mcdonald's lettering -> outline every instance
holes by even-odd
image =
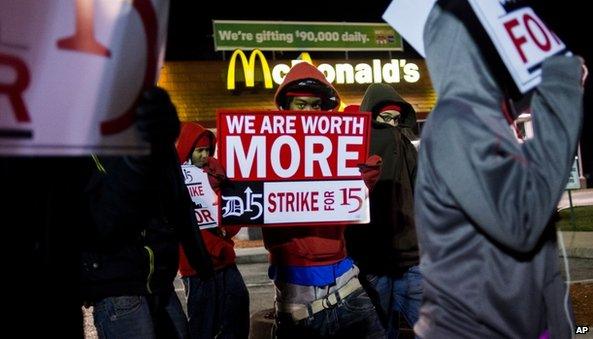
[[[420,78],[420,72],[417,64],[401,59],[392,59],[388,62],[384,63],[378,59],[373,59],[372,64],[364,63],[359,63],[354,65],[349,63],[338,63],[333,65],[326,63],[316,65],[319,71],[323,73],[329,83],[348,84],[397,83],[404,81],[410,83],[416,83]],[[227,89],[234,90],[236,81],[236,62],[237,56],[240,58],[245,78],[245,87],[255,87],[256,59],[259,59],[264,81],[264,87],[268,89],[274,88],[272,81],[279,85],[281,84],[291,67],[300,62],[312,62],[308,54],[304,53],[305,57],[298,60],[292,60],[290,64],[279,63],[274,66],[271,71],[268,63],[263,54],[260,50],[253,50],[248,58],[242,50],[235,50],[232,55],[228,65],[227,82]]]
[[[265,88],[273,88],[272,79],[267,61],[260,50],[255,50],[251,52],[249,59],[248,59],[243,51],[239,50],[235,50],[232,55],[229,64],[227,76],[227,87],[230,91],[235,89],[235,65],[237,56],[239,56],[242,64],[245,78],[245,87],[254,87],[255,83],[255,65],[256,57],[259,57],[264,78],[264,84]]]

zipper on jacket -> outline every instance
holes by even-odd
[[[98,169],[100,173],[105,174],[107,173],[106,169],[104,167],[96,154],[91,154],[93,160],[97,169]]]
[[[154,253],[152,249],[148,246],[144,246],[144,247],[148,253],[149,257],[149,273],[147,278],[147,282],[146,286],[149,293],[152,294],[152,290],[150,286],[153,273],[154,273]]]

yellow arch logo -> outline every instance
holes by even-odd
[[[265,88],[273,88],[272,78],[269,66],[262,52],[256,49],[251,52],[249,59],[248,60],[243,50],[235,50],[230,59],[228,67],[227,80],[227,89],[231,90],[235,90],[235,75],[236,69],[235,65],[237,56],[239,56],[241,61],[245,78],[245,87],[255,87],[255,65],[256,57],[258,57],[260,62],[264,79],[264,84]]]

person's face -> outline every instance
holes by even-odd
[[[389,124],[393,126],[398,126],[400,114],[401,113],[395,110],[386,110],[388,111],[383,111],[378,114],[376,118],[376,121]]]
[[[321,110],[321,98],[317,97],[294,97],[291,101],[289,105],[289,110],[304,110],[317,111]]]
[[[194,165],[201,168],[205,165],[207,157],[209,156],[209,147],[198,147],[194,149],[194,150],[191,157],[192,163]]]

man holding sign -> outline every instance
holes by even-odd
[[[271,265],[269,275],[274,281],[276,288],[276,338],[324,338],[339,337],[382,338],[384,333],[372,303],[357,279],[358,269],[346,255],[344,236],[344,226],[305,226],[298,227],[263,228],[264,245],[270,252]],[[341,113],[333,111],[339,106],[340,99],[335,89],[315,67],[307,63],[299,63],[293,67],[278,90],[275,97],[276,104],[280,109],[318,111],[327,111],[332,115]],[[367,186],[372,186],[378,177],[380,170],[380,160],[375,157],[371,157],[364,168],[363,177]]]
[[[471,11],[457,11],[465,1],[441,1],[429,9],[426,22],[420,29],[430,75],[439,100],[423,129],[415,191],[416,223],[421,252],[421,266],[425,284],[420,317],[414,328],[416,335],[426,338],[571,338],[573,322],[565,284],[559,270],[556,230],[549,222],[562,193],[573,161],[582,121],[582,60],[576,57],[556,56],[545,59],[541,65],[541,81],[528,102],[532,112],[535,136],[521,144],[517,141],[509,125],[517,114],[510,109],[508,93],[489,62],[463,16]],[[500,1],[484,1],[492,4]]]
[[[186,292],[190,335],[191,338],[211,338],[218,336],[233,338],[247,338],[249,331],[249,295],[243,279],[235,263],[234,243],[231,238],[241,229],[236,226],[218,227],[218,197],[220,187],[227,178],[224,170],[214,155],[216,139],[212,132],[193,122],[184,122],[177,143],[178,154],[187,187],[193,202],[196,216],[206,248],[212,260],[215,271],[214,278],[204,277],[201,273],[194,270],[185,256],[184,251],[180,251],[179,270],[182,276]]]

